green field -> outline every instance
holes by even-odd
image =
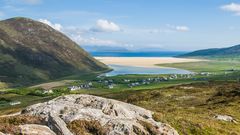
[[[210,60],[210,61],[192,62],[182,63],[164,64],[160,64],[157,66],[172,67],[177,68],[184,69],[195,72],[225,72],[231,70],[240,70],[240,61],[235,61],[227,60],[223,61],[215,60]]]
[[[30,105],[31,104],[35,104],[41,102],[47,101],[48,100],[52,98],[50,97],[44,97],[28,95],[13,94],[9,93],[10,94],[1,94],[0,96],[0,115],[10,114],[13,113],[17,113],[15,112],[21,111],[21,109]],[[22,103],[19,105],[12,106],[7,103],[3,103],[3,102],[1,103],[4,99],[8,101],[14,102],[15,101],[19,101]]]
[[[128,86],[129,83],[138,82],[152,78],[168,77],[172,75],[123,75],[111,77],[96,78],[96,75],[74,79],[68,82],[60,80],[56,82],[38,85],[35,87],[29,87],[10,89],[2,89],[0,99],[0,115],[14,113],[29,105],[49,100],[58,96],[70,94],[90,94],[115,99],[137,105],[150,110],[154,112],[154,118],[155,120],[167,123],[174,127],[182,135],[219,135],[238,135],[240,132],[240,126],[239,122],[240,118],[240,85],[239,81],[240,73],[240,65],[238,61],[204,61],[195,63],[197,62],[159,65],[162,66],[173,67],[185,69],[198,73],[194,76],[189,78],[177,78],[166,81],[155,82],[153,81],[149,84],[140,85],[133,87]],[[70,91],[67,87],[89,82],[92,82],[94,87],[74,91]],[[228,115],[233,117],[236,122],[228,122],[217,120],[213,117],[216,115]],[[54,93],[43,94],[44,89],[39,87],[50,85]],[[111,90],[102,82],[112,80],[116,85]],[[11,106],[8,104],[13,101],[20,101],[21,105]],[[207,72],[212,73],[209,75],[201,75],[200,72]],[[129,82],[124,82],[125,78],[129,80]]]
[[[7,114],[18,111],[22,108],[35,103],[38,102],[47,101],[44,99],[50,99],[54,98],[58,96],[70,94],[90,94],[94,95],[103,96],[108,94],[123,93],[130,91],[136,92],[162,88],[166,88],[166,87],[184,84],[187,84],[195,82],[201,82],[200,80],[186,79],[175,79],[167,81],[157,82],[152,82],[151,84],[147,84],[136,86],[131,88],[126,84],[129,84],[125,82],[122,80],[127,78],[128,79],[132,81],[130,82],[139,82],[143,79],[162,77],[165,77],[170,75],[120,75],[122,76],[107,77],[102,80],[113,80],[114,84],[117,84],[113,87],[115,88],[110,89],[103,83],[98,83],[100,82],[98,81],[102,79],[97,79],[94,77],[91,79],[90,77],[80,80],[61,81],[53,82],[37,85],[30,87],[21,88],[5,89],[0,89],[3,93],[0,97],[4,98],[4,100],[8,100],[9,102],[8,103],[4,102],[3,101],[2,105],[0,101],[0,115],[3,114]],[[90,81],[93,83],[94,87],[87,89],[83,89],[74,91],[70,91],[68,88],[69,86],[73,86],[84,83],[88,82]],[[19,101],[23,103],[21,105],[11,106],[8,104],[13,101]],[[53,93],[43,94],[44,90],[44,88],[48,88],[53,90]]]

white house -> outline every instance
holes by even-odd
[[[43,94],[52,94],[53,92],[53,90],[49,89],[51,90],[44,90]]]
[[[115,85],[112,84],[108,85],[109,90],[110,89],[113,89],[115,87],[113,86]]]
[[[15,101],[8,103],[12,106],[18,105],[22,103],[19,101]]]
[[[68,88],[72,91],[73,91],[81,89],[81,87],[77,86],[72,86]]]

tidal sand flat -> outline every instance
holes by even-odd
[[[189,59],[183,58],[165,57],[94,57],[105,64],[110,65],[116,65],[127,66],[144,67],[155,68],[160,66],[156,66],[156,64],[161,64],[178,63],[190,62],[194,62],[205,61],[201,59]]]
[[[174,68],[169,68],[161,67],[163,68],[153,67],[141,67],[129,66],[113,65],[108,65],[114,70],[105,74],[106,76],[110,76],[122,75],[131,74],[191,74],[192,72],[186,70]]]

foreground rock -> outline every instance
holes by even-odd
[[[218,115],[214,116],[215,119],[223,121],[236,123],[236,122],[233,117],[226,115]]]
[[[50,113],[48,119],[48,124],[55,133],[63,135],[72,135],[72,134],[67,127],[66,123],[57,115],[53,113]]]
[[[40,125],[32,124],[28,124],[24,125],[21,125],[19,126],[21,130],[21,134],[26,135],[56,135],[53,131],[48,128],[50,127]]]
[[[166,124],[154,121],[152,117],[152,112],[142,108],[132,105],[118,101],[94,96],[86,95],[70,95],[66,96],[59,97],[48,102],[38,104],[28,107],[21,113],[25,114],[39,116],[44,117],[49,122],[48,126],[52,129],[58,134],[71,134],[70,131],[75,134],[95,134],[93,133],[112,135],[133,135],[140,134],[151,135],[155,134],[172,135],[178,135],[178,133],[170,126]]]

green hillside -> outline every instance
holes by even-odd
[[[108,67],[102,63],[96,60],[92,57],[74,42],[66,36],[60,32],[54,29],[47,25],[37,21],[31,19],[18,17],[0,21],[0,82],[14,83],[26,85],[38,82],[42,82],[71,75],[78,74],[83,74],[97,72],[101,72],[109,69]]]
[[[181,57],[204,57],[208,58],[210,57],[214,58],[223,57],[223,58],[226,57],[235,58],[240,56],[240,45],[236,45],[231,47],[225,48],[216,48],[210,49],[200,50],[185,54],[178,56]]]

